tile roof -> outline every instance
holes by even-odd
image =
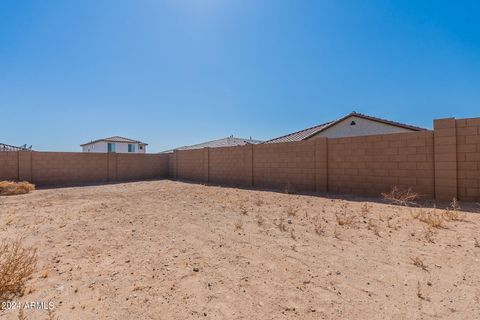
[[[423,131],[427,129],[410,125],[392,121],[370,116],[355,112],[353,112],[339,119],[299,131],[276,138],[267,141],[264,143],[274,143],[289,142],[300,141],[305,140],[315,135],[336,124],[352,116],[361,118],[386,124],[414,131]]]
[[[102,139],[94,140],[87,143],[82,144],[79,146],[83,146],[99,142],[109,142],[128,143],[138,143],[144,145],[149,145],[140,141],[127,138],[119,136],[112,136],[114,137],[110,137]]]
[[[209,141],[189,146],[185,146],[170,150],[165,151],[161,153],[170,153],[176,150],[187,150],[207,148],[207,147],[211,148],[228,147],[237,146],[241,146],[249,144],[258,144],[264,141],[250,139],[240,138],[230,136],[225,138]]]

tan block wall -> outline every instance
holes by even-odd
[[[433,132],[415,132],[413,133],[405,133],[358,137],[328,139],[328,190],[332,192],[364,195],[379,196],[382,192],[389,191],[394,186],[401,188],[411,188],[427,197],[434,198],[434,177]]]
[[[21,151],[17,152],[0,152],[0,180],[23,180],[30,181],[39,186],[54,185],[75,185],[136,180],[143,180],[155,178],[168,177],[169,171],[168,155],[158,154],[125,154],[50,152],[38,152]]]
[[[315,191],[315,140],[287,143],[263,144],[253,146],[253,182],[256,187],[277,188],[283,189],[289,182],[297,191]]]
[[[17,180],[19,179],[18,175],[19,171],[18,162],[18,152],[9,151],[5,152],[0,152],[0,181],[7,180]]]
[[[206,149],[199,149],[195,150],[176,151],[177,159],[177,178],[182,179],[203,182],[207,182],[205,179],[205,165],[206,167],[205,159]]]
[[[473,119],[460,119],[455,121],[456,127],[456,148],[457,174],[458,198],[462,200],[480,202],[480,118],[475,118]]]
[[[123,154],[119,153],[115,154],[117,158],[117,181],[126,181],[145,180],[166,177],[168,176],[168,170],[169,160],[167,155],[155,154]]]
[[[248,145],[243,147],[209,148],[209,182],[214,183],[232,185],[248,185],[249,183],[247,166],[251,167],[251,152],[248,152],[250,148]]]
[[[57,152],[32,152],[32,182],[38,185],[69,185],[95,183],[108,181],[108,171],[107,154],[81,153]]]

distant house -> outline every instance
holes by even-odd
[[[116,136],[107,138],[95,140],[81,145],[83,153],[84,152],[105,153],[109,152],[118,153],[146,153],[146,147],[148,144],[140,141],[122,137]]]
[[[26,144],[22,146],[15,146],[7,144],[1,143],[0,144],[0,152],[3,151],[29,151],[33,150],[31,144],[28,148]]]
[[[249,144],[259,144],[264,141],[250,139],[240,138],[230,136],[224,138],[205,142],[189,146],[185,146],[174,149],[168,150],[161,153],[172,153],[176,150],[187,150],[207,148],[231,147],[236,146],[241,146]]]
[[[264,143],[275,143],[299,141],[313,139],[317,137],[339,138],[343,137],[362,136],[384,134],[389,134],[406,132],[423,131],[428,130],[423,128],[365,115],[355,112],[353,112],[337,120],[329,122],[279,137],[267,141]]]

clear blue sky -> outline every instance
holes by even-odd
[[[431,128],[433,118],[480,116],[480,5],[478,1],[443,1],[271,0],[61,0],[35,1],[1,0],[0,5],[0,142],[18,145],[28,143],[38,150],[80,151],[79,143],[116,134],[146,141],[153,152],[230,135],[268,139],[337,118],[354,110],[371,115]]]

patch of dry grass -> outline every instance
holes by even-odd
[[[7,181],[0,181],[0,196],[4,196],[15,195],[25,194],[35,190],[35,185],[25,181],[21,182]]]
[[[4,301],[9,300],[17,296],[23,295],[26,281],[29,279],[35,270],[37,261],[37,256],[36,249],[23,247],[20,240],[13,241],[3,241],[0,245],[0,301]]]
[[[290,194],[294,194],[296,193],[296,189],[295,188],[291,182],[288,182],[285,187],[285,193]]]
[[[415,266],[420,268],[425,271],[428,271],[428,267],[425,263],[424,260],[417,256],[417,257],[412,258],[412,257],[410,258]]]
[[[387,203],[404,206],[415,206],[417,205],[416,201],[420,198],[419,194],[415,192],[410,188],[406,190],[402,190],[394,186],[390,192],[386,193],[382,193],[383,200],[387,202]]]
[[[446,220],[455,221],[464,221],[466,215],[461,213],[460,210],[461,209],[458,203],[458,201],[454,198],[451,203],[449,207],[444,211],[444,217]]]
[[[429,227],[436,228],[443,228],[444,226],[445,219],[443,214],[435,209],[430,210],[422,208],[421,209],[413,210],[411,212],[411,216],[415,219],[427,224]]]

